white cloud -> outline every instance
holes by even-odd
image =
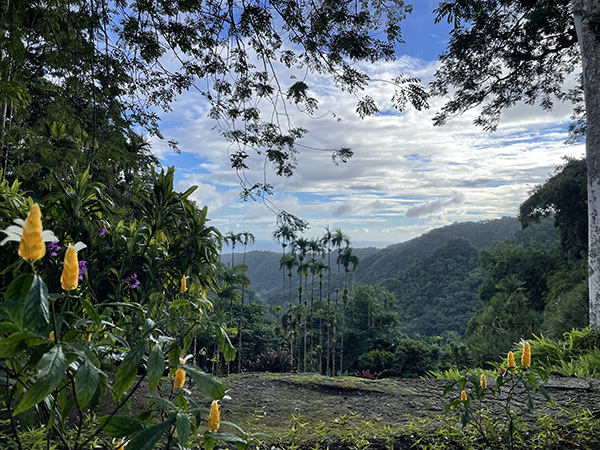
[[[463,207],[465,203],[465,198],[463,194],[459,192],[454,192],[448,197],[438,198],[410,207],[405,213],[405,218],[423,218],[441,214],[450,209],[454,209],[455,210]]]

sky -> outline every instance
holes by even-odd
[[[312,95],[319,100],[318,118],[311,118],[299,113],[292,116],[294,124],[308,128],[310,132],[303,140],[298,167],[293,178],[280,178],[271,173],[268,179],[275,189],[269,200],[279,208],[308,221],[310,227],[303,235],[308,238],[323,236],[324,227],[341,228],[350,238],[354,247],[382,247],[414,238],[432,229],[455,222],[487,220],[517,215],[519,206],[529,195],[534,187],[549,178],[567,157],[583,157],[585,152],[584,145],[566,145],[568,121],[573,109],[570,104],[557,103],[551,113],[529,105],[518,105],[505,111],[496,132],[490,133],[472,124],[477,111],[471,111],[450,121],[444,127],[433,127],[432,118],[446,99],[436,97],[430,101],[430,109],[421,112],[410,109],[400,114],[389,106],[392,93],[386,84],[373,83],[367,91],[377,102],[381,112],[362,120],[355,112],[356,98],[335,88],[327,76],[309,75]],[[212,119],[208,118],[208,106],[198,93],[190,91],[179,97],[168,114],[162,114],[161,130],[165,138],[179,141],[180,155],[169,149],[165,141],[152,141],[153,148],[163,165],[176,167],[176,190],[183,191],[194,184],[199,187],[190,197],[201,206],[208,205],[210,222],[224,233],[250,231],[257,240],[249,250],[279,250],[280,246],[271,238],[276,226],[274,213],[261,202],[241,201],[239,181],[227,157],[228,143],[219,134]],[[444,24],[434,25],[432,12],[438,3],[432,0],[418,0],[413,13],[403,23],[404,45],[398,46],[396,61],[362,66],[372,78],[390,79],[401,73],[418,77],[425,83],[432,80],[437,64],[437,56],[444,50],[448,37],[448,27]],[[350,146],[355,154],[348,163],[334,166],[329,152],[311,149],[331,149]],[[261,168],[255,168],[250,175],[261,181],[264,174]]]

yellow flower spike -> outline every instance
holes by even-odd
[[[208,421],[209,430],[212,432],[218,431],[220,424],[220,409],[217,400],[213,400],[210,411]]]
[[[183,387],[185,383],[186,373],[183,369],[179,368],[176,371],[174,381],[174,387],[175,389],[179,389]],[[180,359],[181,364],[185,364],[185,361],[182,359]]]
[[[20,242],[18,253],[24,260],[35,261],[42,258],[46,252],[46,247],[44,242],[52,242],[58,240],[52,231],[43,229],[41,221],[41,210],[36,202],[31,208],[25,220],[19,218],[14,221],[17,225],[12,225],[0,231],[7,236],[0,242],[0,246],[9,241]]]
[[[187,280],[185,276],[182,276],[181,280],[181,284],[180,291],[183,293],[187,291]]]
[[[125,446],[125,443],[122,439],[121,441],[119,441],[117,445],[115,450],[124,450]]]
[[[507,361],[509,370],[514,373],[516,367],[514,355],[512,351],[509,351],[508,354]]]
[[[42,258],[45,254],[46,248],[42,238],[42,233],[43,229],[41,219],[41,211],[37,203],[33,205],[28,214],[23,227],[23,232],[18,253],[23,259],[35,261]]]
[[[486,389],[487,385],[487,382],[485,374],[482,374],[480,378],[480,386],[484,389]]]
[[[465,390],[462,390],[461,395],[461,399],[462,401],[466,401],[467,399],[467,395]]]
[[[55,340],[55,334],[53,330],[49,333],[49,339],[51,340]]]
[[[61,277],[61,286],[65,291],[74,290],[78,288],[79,268],[79,264],[77,254],[78,251],[86,247],[84,243],[79,242],[74,245],[70,244],[67,248],[63,265],[63,269]]]
[[[87,340],[90,341],[91,341],[92,335],[92,333],[89,333],[88,336]]]
[[[531,355],[530,344],[527,342],[525,342],[523,351],[521,361],[523,367],[529,367],[531,364]]]

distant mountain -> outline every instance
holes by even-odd
[[[361,259],[358,269],[348,277],[353,283],[384,286],[396,296],[404,330],[408,335],[441,335],[453,330],[463,333],[470,318],[482,305],[478,295],[478,288],[485,276],[479,265],[478,251],[494,246],[501,241],[527,247],[535,244],[538,248],[550,248],[559,242],[551,218],[522,230],[517,219],[513,217],[504,217],[500,219],[477,222],[460,222],[432,230],[416,238],[381,249],[371,248],[353,249],[353,253]],[[278,269],[281,253],[265,251],[249,251],[246,255],[247,274],[251,281],[250,288],[268,304],[282,304],[283,273]],[[338,280],[336,261],[337,251],[331,253],[332,270],[331,277],[332,288],[343,284],[343,269]],[[292,276],[292,291],[295,295],[299,280],[295,270]],[[235,263],[241,263],[244,259],[242,253],[235,253]],[[228,264],[231,260],[231,254],[224,254],[221,260]],[[329,279],[324,274],[324,290]],[[318,286],[313,294],[318,295]]]

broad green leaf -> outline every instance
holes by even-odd
[[[88,317],[93,321],[96,326],[96,327],[100,328],[101,324],[101,318],[93,306],[89,301],[84,298],[80,298],[80,302],[84,308]]]
[[[167,430],[174,424],[175,420],[174,418],[165,422],[155,425],[137,433],[132,438],[127,445],[128,448],[139,450],[152,450],[156,444]]]
[[[19,329],[14,323],[8,322],[0,322],[0,334],[10,333],[14,333],[19,331]]]
[[[80,409],[87,405],[92,398],[98,387],[99,377],[98,369],[87,359],[78,369],[75,378],[75,387],[76,399]]]
[[[245,443],[247,442],[242,438],[241,437],[231,433],[213,433],[212,436],[216,441],[236,442]]]
[[[120,399],[123,393],[127,391],[134,382],[141,359],[145,352],[146,346],[146,341],[140,343],[129,351],[119,366],[112,387],[113,395],[116,399]]]
[[[195,366],[189,365],[180,365],[186,372],[194,382],[197,385],[214,399],[219,400],[223,398],[225,394],[225,385],[219,381],[212,375],[204,372]]]
[[[32,274],[21,274],[13,280],[8,287],[5,294],[5,300],[9,302],[22,302],[25,298],[30,290],[34,278]]]
[[[50,342],[47,339],[37,336],[29,332],[18,332],[0,340],[0,358],[8,358],[23,350],[41,345],[46,345]]]
[[[150,392],[153,392],[157,387],[162,379],[165,368],[165,359],[161,349],[160,345],[156,344],[150,352],[147,363],[147,374],[149,385]]]
[[[224,328],[219,326],[219,339],[221,343],[222,347],[222,351],[225,361],[229,362],[234,360],[236,355],[236,349],[232,344],[227,333]]]
[[[41,359],[37,366],[38,372],[37,377],[33,385],[26,391],[21,400],[14,413],[15,415],[27,411],[33,406],[41,401],[57,387],[65,374],[67,366],[67,362],[60,346],[54,346]]]
[[[177,434],[179,442],[182,446],[185,446],[188,440],[191,433],[191,429],[192,425],[190,419],[188,415],[184,413],[178,413],[176,417],[176,426]]]
[[[125,437],[144,429],[144,423],[138,419],[120,416],[103,416],[98,419],[98,423],[104,432],[111,437],[116,438]]]
[[[33,281],[30,289],[25,299],[23,314],[23,324],[24,328],[39,329],[46,326],[49,322],[49,318],[50,314],[49,310],[48,289],[42,278],[38,275],[34,275]]]

